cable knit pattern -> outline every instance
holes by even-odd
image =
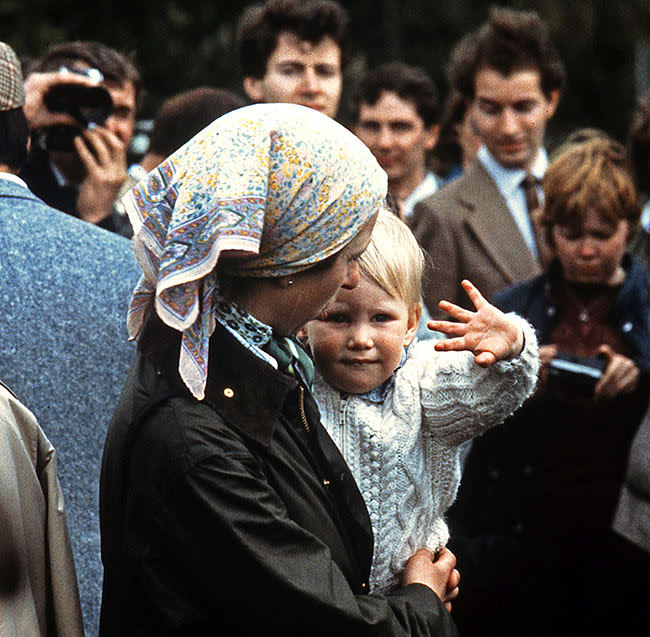
[[[397,585],[407,559],[418,549],[424,547],[437,551],[447,543],[449,534],[443,515],[455,499],[460,479],[459,445],[502,421],[517,409],[532,392],[536,382],[539,363],[537,342],[533,328],[522,318],[511,315],[523,327],[526,346],[518,357],[483,368],[475,364],[471,352],[436,352],[433,347],[434,341],[424,341],[413,346],[406,362],[395,374],[393,386],[383,403],[375,403],[357,395],[344,395],[329,386],[317,374],[314,390],[324,425],[344,456],[366,501],[373,527],[375,542],[370,584],[372,592],[384,592]]]

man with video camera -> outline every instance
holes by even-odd
[[[139,73],[132,63],[123,55],[101,43],[73,41],[54,45],[29,67],[25,85],[26,95],[25,112],[32,131],[32,148],[21,175],[34,193],[55,208],[111,231],[131,236],[129,220],[115,211],[112,205],[127,174],[127,148],[133,133],[141,85]]]

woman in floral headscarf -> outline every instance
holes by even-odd
[[[128,379],[108,432],[102,469],[101,500],[102,555],[105,569],[101,629],[103,635],[295,634],[452,635],[456,631],[444,607],[455,593],[454,557],[447,551],[437,558],[421,550],[409,562],[402,587],[388,597],[366,595],[373,538],[367,511],[347,466],[322,427],[310,390],[312,363],[291,335],[306,321],[316,316],[341,287],[355,288],[358,278],[356,259],[367,245],[376,214],[386,194],[386,177],[368,151],[351,133],[320,113],[295,105],[250,106],[221,117],[155,170],[124,200],[134,229],[134,247],[144,274],[133,296],[128,321],[131,337],[138,337],[140,356]]]

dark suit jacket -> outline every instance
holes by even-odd
[[[488,300],[497,292],[514,283],[526,280],[541,274],[542,269],[528,248],[495,182],[479,161],[475,160],[462,176],[415,206],[410,225],[421,246],[430,255],[431,267],[423,279],[424,301],[434,317],[447,316],[438,309],[438,302],[442,299],[473,309],[460,284],[464,278],[469,279]]]

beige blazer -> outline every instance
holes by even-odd
[[[22,570],[22,578],[14,596],[0,596],[0,636],[5,637],[31,636],[82,637],[83,632],[81,613],[74,562],[68,533],[62,492],[56,474],[55,451],[36,421],[32,413],[22,405],[10,391],[0,384],[0,507],[9,530],[4,532],[1,550],[9,551],[17,557]]]
[[[460,178],[442,188],[415,206],[410,225],[417,239],[430,258],[423,281],[423,294],[425,303],[434,317],[447,317],[438,309],[438,302],[442,299],[473,309],[460,283],[465,278],[469,279],[488,300],[497,292],[514,283],[526,280],[541,274],[542,268],[530,251],[494,181],[479,161],[475,160]]]

